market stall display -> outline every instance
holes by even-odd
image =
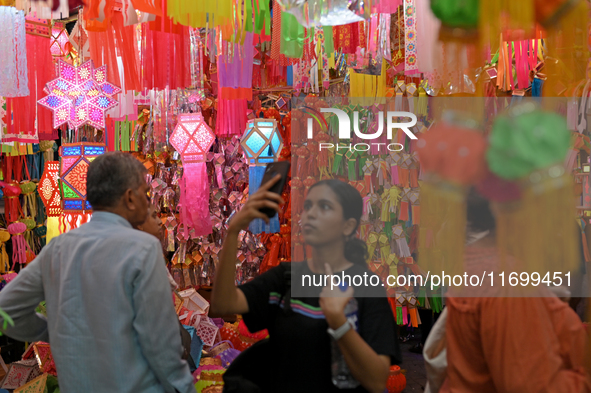
[[[418,327],[420,307],[440,312],[444,304],[440,285],[418,284],[406,278],[417,275],[425,279],[441,258],[462,260],[465,222],[450,229],[448,216],[461,214],[461,197],[478,177],[504,191],[490,199],[509,204],[522,175],[536,168],[541,177],[525,191],[532,207],[538,183],[545,191],[547,207],[559,200],[566,204],[573,192],[569,182],[574,179],[580,225],[591,224],[590,149],[587,111],[591,82],[588,61],[591,44],[587,1],[556,2],[524,1],[518,6],[509,1],[379,0],[360,2],[313,0],[222,0],[214,2],[152,1],[99,2],[56,1],[53,9],[44,2],[0,1],[0,49],[5,59],[0,66],[1,188],[4,206],[0,220],[0,288],[15,277],[54,238],[89,221],[93,212],[86,198],[86,173],[91,160],[110,150],[132,153],[148,169],[149,197],[163,224],[162,244],[170,273],[179,287],[174,301],[179,319],[205,351],[194,374],[197,390],[211,392],[221,387],[223,371],[241,351],[267,336],[267,332],[248,332],[243,322],[230,323],[210,318],[206,295],[211,287],[228,222],[260,186],[266,163],[291,159],[293,169],[283,196],[286,203],[268,226],[260,219],[240,234],[235,282],[240,285],[284,261],[304,261],[311,253],[304,244],[299,223],[306,191],[320,179],[335,178],[351,183],[363,196],[364,208],[358,234],[368,247],[367,267],[381,278],[398,325]],[[56,374],[48,343],[31,343],[22,360],[14,359],[1,386],[21,392],[53,391]],[[554,258],[577,259],[571,252],[577,234],[569,233],[552,255],[536,249],[537,237],[523,237],[528,261],[550,266]],[[439,116],[443,100],[457,96],[477,97],[482,108],[472,113],[473,123]],[[556,114],[502,114],[526,98],[563,97],[565,105],[556,105]],[[501,214],[500,225],[512,226],[516,236],[525,231],[517,222],[534,224],[546,243],[555,239],[556,233],[524,206],[520,216]],[[415,123],[407,129],[394,127],[392,113],[413,112]],[[398,369],[392,369],[388,391],[401,391],[406,383]],[[555,156],[549,146],[570,148],[567,157]],[[563,208],[553,222],[569,220]],[[564,162],[566,170],[556,174],[552,166]],[[344,132],[340,112],[350,124],[348,134]],[[565,185],[547,190],[552,181]],[[532,157],[528,149],[544,152]],[[445,202],[448,211],[436,210]],[[591,261],[585,246],[585,261]],[[504,239],[508,250],[512,239]]]

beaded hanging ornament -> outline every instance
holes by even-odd
[[[92,208],[86,199],[87,194],[86,183],[87,171],[91,161],[98,156],[106,153],[106,145],[98,143],[76,143],[72,144],[65,144],[60,147],[60,181],[61,205],[64,213],[60,218],[60,233],[63,233],[71,229],[75,228],[89,220]]]

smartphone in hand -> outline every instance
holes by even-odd
[[[269,191],[281,195],[286,184],[290,169],[290,161],[279,161],[277,162],[273,162],[268,164],[262,179],[261,185],[266,183],[274,178],[277,174],[281,174],[281,178],[271,187]],[[262,208],[259,210],[270,218],[275,217],[276,211],[270,208]]]

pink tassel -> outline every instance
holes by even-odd
[[[13,262],[12,269],[14,270],[16,263],[23,265],[27,263],[27,251],[32,252],[29,247],[24,238],[23,233],[26,231],[27,227],[24,223],[16,222],[9,225],[7,229],[11,235],[13,248],[13,255],[12,253]]]
[[[184,209],[188,212],[188,220],[192,222],[192,226],[195,230],[195,236],[204,236],[212,233],[212,226],[209,208],[209,184],[206,167],[206,163],[188,163],[184,165],[185,188],[186,196]]]
[[[391,165],[391,175],[392,183],[395,185],[400,185],[399,174],[398,167],[397,165],[393,165],[392,167]]]
[[[403,320],[403,326],[408,325],[408,311],[407,306],[403,306],[402,308]]]

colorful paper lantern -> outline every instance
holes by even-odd
[[[63,213],[59,184],[59,175],[60,165],[59,161],[46,161],[43,174],[38,185],[38,191],[46,210],[47,216],[47,228],[46,241],[48,244],[51,239],[59,234],[59,218]]]
[[[107,69],[106,64],[96,69],[91,59],[78,67],[69,64],[58,58],[58,77],[47,84],[44,90],[48,95],[37,102],[39,104],[53,111],[53,117],[54,129],[65,123],[73,130],[87,124],[100,129],[105,129],[105,111],[114,107],[119,104],[113,97],[122,90],[107,81]]]
[[[241,140],[241,144],[249,165],[266,165],[267,163],[277,161],[283,145],[283,141],[277,127],[276,120],[272,119],[253,119],[248,121],[244,134]]]
[[[204,236],[212,233],[212,226],[209,208],[209,185],[206,164],[207,153],[215,140],[215,135],[206,123],[201,113],[192,113],[188,114],[179,114],[178,122],[170,138],[170,143],[176,150],[180,154],[184,169],[181,184],[181,194],[182,222],[186,224],[185,229],[195,229],[194,236]]]
[[[266,164],[277,161],[283,147],[283,141],[275,119],[266,119],[256,118],[248,121],[241,143],[246,159],[249,165],[249,196],[255,193],[261,185],[262,180],[265,170]],[[250,225],[249,230],[256,234],[264,232],[271,233],[278,233],[280,228],[278,217],[276,214],[267,225],[262,219],[253,220]]]
[[[47,215],[49,217],[59,217],[63,211],[61,204],[61,197],[59,191],[59,175],[60,165],[59,161],[50,161],[46,162],[43,174],[37,187],[40,196],[46,209]]]
[[[60,177],[60,185],[61,205],[64,213],[60,218],[60,233],[63,233],[84,223],[89,219],[92,208],[86,199],[87,194],[86,185],[86,179],[88,168],[91,161],[98,156],[106,153],[106,145],[98,143],[75,143],[73,144],[65,144],[60,147],[60,167],[59,171]]]
[[[51,30],[51,40],[50,49],[53,57],[65,57],[68,53],[66,46],[69,42],[69,38],[65,25],[61,22],[56,22],[53,26]]]

